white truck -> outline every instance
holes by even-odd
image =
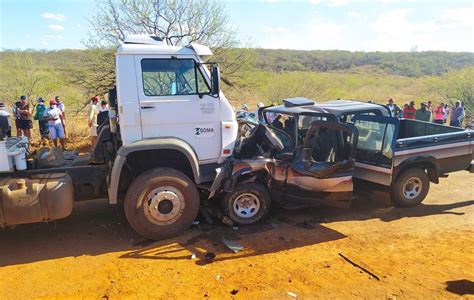
[[[116,56],[116,89],[109,93],[111,108],[107,121],[100,125],[97,144],[89,155],[67,157],[63,163],[51,168],[42,168],[38,157],[29,159],[26,167],[15,166],[15,159],[22,148],[28,150],[28,143],[9,138],[1,142],[0,148],[3,162],[0,177],[0,227],[55,220],[71,215],[74,201],[108,198],[110,204],[124,205],[125,215],[132,228],[144,237],[158,239],[174,236],[188,227],[198,214],[200,203],[199,189],[207,190],[216,174],[216,168],[232,155],[238,129],[234,111],[219,87],[220,75],[217,64],[203,61],[213,54],[208,47],[195,44],[185,47],[170,46],[155,36],[132,35],[118,48]],[[16,145],[9,148],[5,145]]]

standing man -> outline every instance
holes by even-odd
[[[99,112],[109,111],[107,110],[109,110],[109,106],[107,101],[104,98],[103,101],[102,99],[100,103]]]
[[[89,105],[88,114],[88,125],[90,128],[91,139],[92,147],[94,147],[96,143],[97,137],[97,129],[98,125],[97,120],[97,116],[99,113],[99,100],[100,100],[99,96],[95,96],[91,98],[91,101]]]
[[[440,103],[440,105],[436,107],[433,111],[434,119],[434,123],[441,124],[445,123],[444,122],[445,114],[445,107],[444,103]]]
[[[43,118],[46,107],[44,104],[44,100],[42,97],[38,98],[38,103],[36,107],[36,111],[33,118],[38,121],[40,134],[43,141],[48,139],[49,137],[48,121]]]
[[[403,118],[407,119],[411,119],[414,120],[415,118],[416,109],[415,107],[415,103],[414,101],[410,101],[408,106],[405,107],[402,114],[403,114]]]
[[[400,114],[402,111],[399,106],[395,104],[393,98],[390,98],[389,97],[387,106],[389,109],[392,117],[399,118]]]
[[[62,119],[62,114],[61,109],[57,108],[57,104],[55,100],[51,100],[49,108],[45,109],[43,116],[44,119],[48,122],[49,136],[53,141],[55,147],[59,146],[58,145],[58,138],[59,138],[62,149],[65,150],[64,137],[64,131]]]
[[[446,124],[447,122],[448,116],[449,118],[450,109],[447,103],[444,106],[444,110],[445,110],[443,118],[443,124]]]
[[[31,109],[26,96],[24,96],[24,95],[20,97],[20,103],[16,110],[19,120],[18,119],[17,135],[20,136],[24,135],[25,136],[30,140],[31,136],[32,120],[32,114]]]
[[[21,103],[21,101],[16,101],[13,106],[12,110],[15,122],[15,126],[17,131],[17,136],[20,136],[21,134],[19,127],[20,114],[18,113],[18,109]]]
[[[60,98],[60,96],[56,96],[55,99],[55,100],[57,104],[57,108],[61,111],[62,115],[62,122],[65,136],[66,134],[66,122],[65,111],[65,107]]]
[[[431,122],[431,115],[432,115],[431,111],[427,109],[427,103],[425,102],[423,102],[419,105],[421,105],[420,109],[416,110],[415,115],[415,119],[421,121],[427,122]]]
[[[5,106],[3,102],[0,102],[0,136],[3,137],[11,137],[11,127],[10,114]]]
[[[462,125],[462,122],[465,116],[465,112],[464,109],[461,104],[461,100],[460,102],[459,100],[455,102],[455,107],[453,107],[452,112],[450,124],[450,126],[459,127],[463,126]]]
[[[428,109],[431,113],[432,109],[432,101],[428,101],[427,104],[427,111]]]

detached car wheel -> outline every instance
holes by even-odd
[[[422,169],[416,168],[407,170],[401,174],[394,184],[392,191],[392,198],[395,204],[400,207],[410,207],[415,206],[419,204],[424,200],[427,195],[429,190],[430,183],[427,173]]]
[[[246,225],[254,223],[264,218],[267,214],[270,208],[270,197],[268,192],[265,187],[258,183],[246,183],[237,185],[233,192],[226,194],[223,199],[223,206],[225,214],[234,222],[242,225]]]
[[[196,187],[189,177],[179,171],[168,168],[158,168],[146,172],[137,177],[130,186],[126,194],[124,205],[125,214],[128,221],[132,228],[138,233],[144,237],[157,240],[173,237],[177,235],[189,227],[196,217],[199,210],[199,195]]]

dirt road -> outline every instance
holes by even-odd
[[[460,171],[443,180],[440,185],[433,185],[424,205],[409,209],[400,209],[360,199],[348,210],[323,208],[301,211],[289,211],[274,210],[264,223],[236,230],[223,226],[211,227],[203,225],[191,229],[178,238],[154,243],[140,238],[127,225],[122,215],[103,201],[78,204],[71,218],[52,224],[36,224],[0,231],[0,299],[55,298],[163,298],[167,299],[198,298],[224,299],[229,298],[277,298],[281,299],[308,298],[449,298],[474,296],[474,176]],[[237,241],[246,248],[235,255],[221,242],[223,238]],[[344,260],[339,252],[377,276],[379,280]],[[208,251],[217,254],[213,263],[206,263],[204,256]]]

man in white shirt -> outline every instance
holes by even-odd
[[[57,147],[58,145],[57,140],[59,138],[62,149],[65,150],[64,137],[65,137],[64,132],[62,111],[57,107],[57,102],[51,99],[49,108],[45,109],[43,116],[44,119],[48,121],[49,132],[49,136],[52,141],[53,139],[54,146]]]
[[[389,98],[388,101],[387,107],[389,108],[392,118],[393,117],[399,118],[402,111],[394,102],[393,98]]]
[[[90,127],[91,139],[92,147],[94,147],[97,139],[97,127],[98,129],[97,117],[99,113],[100,104],[99,103],[100,99],[99,96],[95,96],[91,98],[91,101],[88,108],[88,126]]]
[[[66,137],[66,122],[65,107],[64,103],[61,100],[60,96],[56,96],[55,99],[57,108],[62,112],[62,122],[64,134]]]

